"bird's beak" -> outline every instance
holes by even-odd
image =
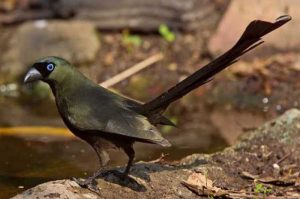
[[[42,77],[41,73],[36,69],[35,68],[31,68],[27,73],[25,76],[24,81],[24,83],[27,83],[32,82],[38,80],[40,80]]]

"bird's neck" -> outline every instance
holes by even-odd
[[[73,71],[68,71],[62,75],[58,78],[46,80],[45,81],[50,87],[55,97],[59,97],[56,95],[62,94],[62,92],[64,96],[68,96],[73,94],[74,92],[78,92],[82,88],[88,86],[86,85],[91,85],[95,84],[90,80],[88,79],[82,74],[78,71],[76,70],[71,70]]]

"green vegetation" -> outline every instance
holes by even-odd
[[[265,196],[271,193],[272,191],[273,190],[260,183],[256,183],[258,184],[255,184],[255,188],[254,191],[256,193],[260,193],[264,195]]]
[[[131,34],[130,33],[129,31],[124,31],[122,37],[122,41],[123,45],[127,46],[128,47],[133,47],[131,46],[139,47],[142,43],[142,38],[141,40],[140,36]]]
[[[175,41],[175,37],[176,39],[175,35],[169,28],[166,24],[162,24],[159,26],[159,30],[158,30],[160,34],[166,41],[171,42]]]

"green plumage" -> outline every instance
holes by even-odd
[[[130,104],[129,99],[120,96],[102,87],[86,78],[72,66],[57,58],[48,58],[48,61],[55,63],[55,62],[59,62],[54,72],[50,74],[48,78],[56,80],[53,86],[58,108],[60,112],[70,124],[82,131],[90,132],[91,131],[101,133],[109,133],[119,135],[127,136],[137,140],[147,142],[159,144],[163,146],[170,146],[167,140],[164,139],[155,127],[148,121],[146,117],[132,110]],[[61,75],[63,72],[64,78],[56,77]]]

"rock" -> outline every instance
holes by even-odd
[[[78,65],[86,64],[94,61],[96,57],[96,54],[99,49],[99,42],[95,28],[91,23],[80,21],[38,21],[34,22],[28,22],[18,27],[12,34],[7,45],[7,49],[0,58],[1,67],[0,68],[0,74],[7,74],[6,82],[14,80],[25,71],[26,67],[38,59],[47,56],[59,56],[71,61],[73,64]]]
[[[198,176],[207,178],[207,181],[212,183],[213,189],[219,189],[226,190],[226,194],[235,198],[253,198],[266,195],[252,191],[255,187],[254,180],[269,184],[264,186],[272,187],[272,193],[264,193],[271,197],[297,195],[297,183],[300,160],[300,151],[298,150],[300,143],[300,111],[296,109],[292,109],[277,119],[267,123],[260,128],[244,136],[241,141],[223,151],[211,155],[195,154],[187,157],[180,161],[171,163],[161,162],[161,160],[145,163],[138,163],[133,166],[130,178],[123,180],[120,179],[112,172],[107,173],[97,179],[98,185],[101,189],[99,195],[77,186],[73,181],[67,180],[60,180],[45,183],[32,188],[12,198],[14,199],[45,198],[197,198],[201,198],[197,194],[206,198],[204,191],[198,187],[190,187],[190,177],[193,177],[195,183],[199,182],[196,178]],[[284,187],[271,185],[279,181],[283,183],[288,182]],[[257,179],[243,178],[244,173]],[[280,174],[273,169],[280,169]],[[276,162],[276,168],[273,166]],[[210,197],[214,196],[212,192]]]
[[[0,12],[2,11],[7,12],[11,11],[16,8],[17,1],[15,0],[2,0],[0,3]]]
[[[75,182],[68,180],[57,180],[59,181],[55,181],[47,183],[42,184],[36,187],[36,189],[41,191],[36,192],[31,190],[29,190],[25,191],[22,195],[18,195],[13,198],[18,199],[22,199],[41,198],[62,198],[79,199],[83,198],[90,199],[95,199],[99,197],[96,194],[92,193],[82,193],[74,192],[73,190],[80,187]]]
[[[263,124],[264,118],[258,114],[254,114],[250,112],[231,110],[224,110],[220,111],[219,109],[217,110],[213,110],[210,116],[212,123],[217,127],[220,132],[228,144],[233,145],[238,139],[238,137],[242,135],[245,130],[246,129],[250,129],[254,127],[257,127]],[[226,126],[226,128],[223,127]]]
[[[66,18],[70,18],[91,21],[101,30],[117,30],[130,29],[136,31],[140,31],[155,32],[161,24],[166,24],[172,29],[188,31],[196,30],[200,27],[205,30],[213,26],[220,16],[220,9],[222,12],[230,0],[215,1],[205,0],[200,1],[196,0],[154,0],[150,1],[132,0],[114,0],[110,1],[88,0],[83,1],[79,0],[58,0],[54,1],[48,0],[3,0],[6,1],[11,1],[23,2],[23,5],[5,5],[0,0],[0,8],[12,11],[8,14],[0,14],[0,24],[6,25],[18,23],[30,20],[48,18]]]
[[[250,22],[257,19],[270,21],[274,20],[281,15],[288,14],[293,18],[291,22],[286,26],[263,38],[267,42],[260,48],[272,47],[279,50],[295,49],[299,49],[300,40],[298,36],[299,34],[300,15],[297,13],[300,8],[300,1],[294,0],[288,0],[284,1],[278,0],[264,0],[266,1],[255,0],[250,2],[245,0],[233,0],[229,6],[219,25],[217,30],[209,42],[209,50],[214,54],[218,54],[227,50],[237,41],[239,36]],[[256,55],[260,55],[257,52]]]

